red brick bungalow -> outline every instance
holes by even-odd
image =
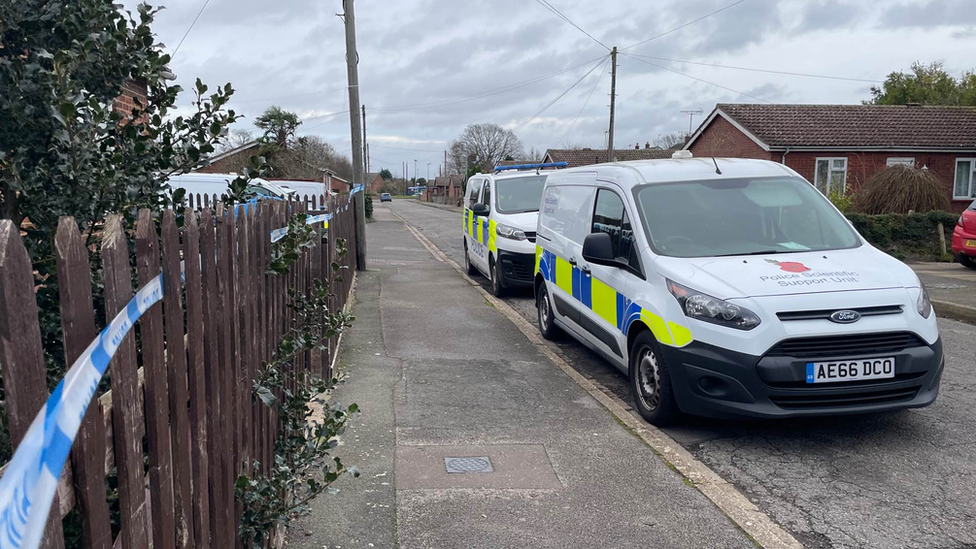
[[[908,164],[931,170],[943,183],[952,211],[961,213],[976,197],[976,108],[937,106],[734,104],[718,104],[684,146],[696,156],[734,157],[764,159],[784,163],[826,193],[837,189],[850,193],[877,172],[895,164]]]

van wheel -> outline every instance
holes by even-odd
[[[489,259],[489,270],[491,274],[490,287],[491,285],[491,294],[496,297],[503,297],[506,292],[501,280],[501,274],[500,267],[496,261],[492,258]]]
[[[470,276],[478,274],[477,268],[472,264],[469,258],[468,247],[465,241],[464,248],[464,260],[466,273]]]
[[[545,339],[552,341],[558,340],[561,335],[561,331],[554,323],[552,303],[549,297],[546,285],[543,283],[539,288],[537,300],[538,323],[541,334]]]
[[[660,346],[650,331],[645,330],[636,337],[630,352],[630,381],[636,407],[641,416],[650,423],[659,426],[671,425],[680,418],[680,411],[676,405],[668,367],[660,350]]]
[[[959,262],[964,266],[971,269],[976,269],[976,259],[970,256],[963,254],[959,254]]]

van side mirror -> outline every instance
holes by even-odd
[[[583,243],[582,254],[584,260],[590,263],[601,265],[616,267],[620,266],[614,255],[611,236],[603,232],[597,232],[586,236]]]
[[[472,206],[471,210],[474,215],[481,217],[487,217],[490,213],[490,209],[487,204],[479,203]]]

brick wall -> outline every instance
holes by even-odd
[[[142,108],[145,108],[147,97],[147,87],[144,81],[128,81],[123,85],[122,92],[115,100],[113,104],[113,110],[127,117],[131,115],[132,111],[136,106],[135,99],[137,98],[141,102]],[[145,122],[144,116],[138,121]]]
[[[259,152],[258,147],[251,147],[219,159],[212,162],[212,163],[197,170],[198,172],[207,173],[243,173],[250,165],[250,158]]]
[[[812,152],[789,152],[786,157],[786,165],[809,181],[814,181],[817,158],[848,158],[847,180],[848,192],[855,191],[873,175],[886,168],[888,158],[899,158],[914,157],[917,167],[927,167],[942,183],[946,197],[950,199],[950,210],[960,214],[973,200],[952,200],[953,183],[955,175],[955,162],[957,157],[971,157],[966,154],[944,153],[860,152],[841,153],[834,151]]]
[[[972,200],[952,201],[952,188],[955,175],[955,162],[957,157],[974,157],[973,153],[850,152],[824,151],[788,152],[785,164],[810,182],[814,182],[817,158],[848,158],[847,183],[849,191],[855,191],[873,175],[886,168],[888,158],[914,157],[917,167],[925,166],[941,180],[952,211],[958,213],[966,209]],[[783,151],[765,151],[747,136],[722,117],[717,116],[690,148],[694,156],[711,156],[764,159],[782,163]]]
[[[717,116],[692,145],[690,151],[697,157],[726,157],[749,158],[780,161],[778,157],[766,151],[746,135],[739,130],[723,117]]]

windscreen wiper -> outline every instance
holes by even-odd
[[[797,253],[793,251],[771,250],[761,250],[759,251],[747,252],[743,253],[721,254],[714,256],[717,257],[748,256],[761,255],[767,255],[789,253]]]

